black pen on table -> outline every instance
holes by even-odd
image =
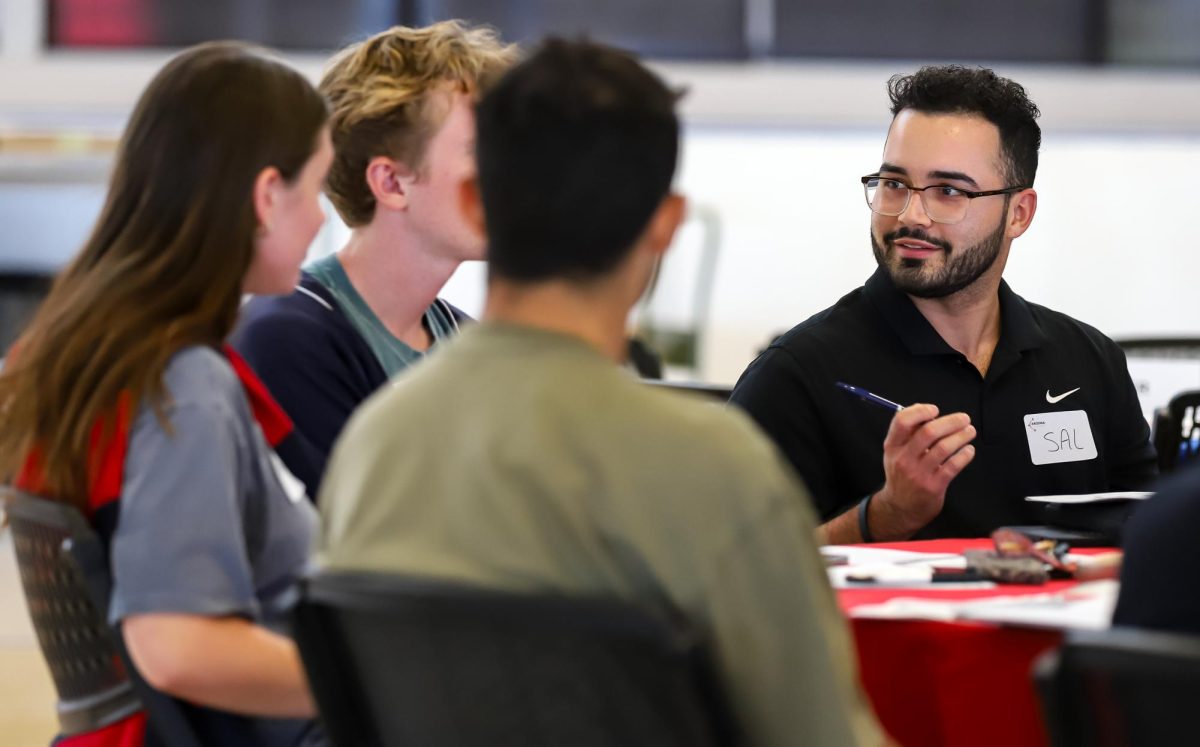
[[[835,383],[837,387],[866,401],[896,412],[903,410],[904,406],[880,396],[862,388],[839,381]]]

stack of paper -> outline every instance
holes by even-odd
[[[966,620],[1055,629],[1103,630],[1109,628],[1119,589],[1117,581],[1106,580],[1081,584],[1063,592],[993,597],[971,600],[945,600],[897,597],[881,604],[857,606],[849,612],[851,617],[879,619],[922,619],[942,621]]]
[[[1154,492],[1138,491],[1117,491],[1100,493],[1033,496],[1027,496],[1025,500],[1029,502],[1035,502],[1061,504],[1082,504],[1124,500],[1144,500],[1152,496]]]
[[[963,588],[992,588],[994,583],[986,581],[946,583],[940,582],[934,584],[932,580],[934,567],[965,569],[965,559],[961,554],[927,553],[858,546],[841,546],[831,545],[822,547],[821,551],[828,561],[843,563],[828,568],[830,583],[835,588],[853,588],[867,586],[877,586],[948,589]]]

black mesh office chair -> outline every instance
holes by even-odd
[[[1200,390],[1188,390],[1175,395],[1165,408],[1161,408],[1156,412],[1153,427],[1153,438],[1158,457],[1160,474],[1167,474],[1200,456]]]
[[[72,735],[92,731],[113,724],[147,706],[148,726],[147,743],[199,747],[199,742],[172,699],[151,689],[132,668],[121,637],[106,622],[111,584],[106,553],[101,541],[78,510],[69,505],[4,488],[2,497],[12,532],[17,563],[33,625],[59,697],[57,708],[62,735]]]
[[[733,744],[731,727],[693,638],[626,604],[543,595],[519,595],[381,574],[324,572],[304,582],[294,614],[295,634],[327,734],[338,747],[477,747],[613,747],[629,745],[690,746]]]
[[[1062,647],[1039,658],[1033,669],[1048,733],[1054,747],[1130,747],[1194,743],[1200,728],[1200,652],[1200,637],[1128,628],[1115,628],[1109,631],[1070,634]]]

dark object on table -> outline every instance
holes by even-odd
[[[988,580],[1008,584],[1040,585],[1045,583],[1050,577],[1049,570],[1044,562],[1031,556],[1021,557],[1005,557],[992,550],[968,550],[963,553],[969,570]]]
[[[999,528],[991,534],[995,550],[970,550],[963,552],[967,562],[967,569],[999,583],[1026,584],[1036,585],[1044,583],[1051,578],[1072,578],[1076,569],[1075,564],[1065,559],[1070,547],[1066,542],[1047,540],[1034,541],[1028,536],[1011,528]]]
[[[1036,526],[1010,526],[1005,528],[1025,534],[1033,541],[1048,540],[1058,542],[1065,542],[1074,547],[1111,547],[1115,546],[1111,538],[1103,533],[1064,529],[1050,526],[1040,525]]]
[[[1063,504],[1053,503],[1039,504],[1040,521],[1049,528],[1079,532],[1097,536],[1097,546],[1120,547],[1122,529],[1126,521],[1143,501],[1135,499],[1127,499],[1075,504]]]

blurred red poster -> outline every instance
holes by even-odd
[[[49,7],[49,20],[50,42],[52,46],[75,47],[140,47],[156,45],[154,16],[155,4],[153,0],[51,0]]]

